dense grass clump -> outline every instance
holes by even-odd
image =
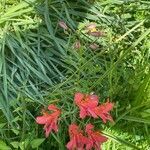
[[[44,150],[51,149],[66,149],[65,146],[69,139],[68,132],[69,123],[76,122],[83,128],[87,123],[91,122],[109,138],[108,142],[104,143],[102,148],[108,150],[140,149],[145,150],[149,150],[150,141],[149,137],[150,133],[150,45],[150,2],[145,0],[139,1],[122,1],[98,0],[92,1],[78,0],[74,1],[60,0],[1,0],[0,5],[0,104],[0,149],[19,149],[23,150],[34,149]],[[102,124],[102,120],[87,119],[83,121],[78,118],[79,112],[73,101],[75,92],[89,93],[93,92],[100,97],[100,103],[106,102],[107,97],[115,104],[112,113],[114,119],[114,123]],[[58,133],[51,133],[49,137],[45,139],[43,132],[42,127],[36,124],[35,117],[39,116],[42,109],[50,104],[56,104],[63,112],[59,121],[59,129]],[[94,35],[86,28],[91,24],[95,24],[92,30],[96,33]],[[64,29],[59,25],[60,21],[66,23],[67,29]]]

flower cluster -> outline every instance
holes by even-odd
[[[75,102],[78,107],[79,107],[80,111],[80,118],[84,119],[86,116],[90,116],[94,118],[96,118],[100,117],[103,121],[105,124],[107,120],[113,121],[113,120],[109,112],[113,107],[113,103],[109,102],[109,98],[106,103],[99,105],[98,104],[98,96],[96,95],[91,95],[80,93],[76,93],[74,99]]]
[[[69,127],[69,132],[70,140],[66,146],[68,150],[72,150],[76,149],[79,150],[83,150],[85,148],[87,150],[91,150],[93,148],[96,150],[100,150],[100,145],[108,140],[107,139],[105,136],[101,135],[101,133],[97,131],[95,131],[93,130],[94,126],[91,124],[87,124],[85,128],[85,135],[83,135],[83,131],[79,129],[79,127],[75,124],[71,124]]]
[[[69,134],[70,140],[67,144],[66,146],[68,150],[82,150],[87,149],[85,150],[90,150],[94,148],[96,150],[100,150],[100,148],[101,144],[107,141],[107,138],[104,136],[98,131],[94,131],[94,126],[90,123],[86,125],[84,132],[79,127],[79,126],[75,124],[71,124],[69,127]],[[97,95],[91,94],[85,94],[78,92],[77,92],[74,97],[74,101],[77,106],[79,107],[80,111],[80,118],[83,119],[86,117],[92,117],[96,119],[101,118],[104,123],[106,123],[108,119],[110,121],[114,121],[113,120],[109,112],[111,111],[113,107],[113,103],[109,102],[109,98],[106,103],[100,104],[99,103],[99,99]],[[52,131],[57,132],[58,130],[58,120],[60,116],[61,112],[61,110],[54,105],[52,104],[48,106],[48,110],[42,112],[43,114],[42,116],[38,116],[36,119],[37,124],[44,124],[45,135],[47,138]]]

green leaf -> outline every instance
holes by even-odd
[[[141,123],[150,124],[150,120],[136,117],[130,116],[124,116],[122,119],[130,121],[137,122]]]
[[[19,142],[15,141],[10,143],[13,147],[17,149],[19,146]]]
[[[14,134],[19,135],[19,131],[15,129],[12,129],[13,133],[16,133]]]
[[[19,146],[21,150],[26,150],[29,144],[29,139],[25,139],[23,142],[19,143]]]
[[[5,123],[1,123],[0,125],[0,129],[1,129],[7,124]]]
[[[42,138],[36,138],[38,139],[34,139],[31,143],[32,148],[36,148],[40,146],[44,141],[46,139]]]
[[[11,150],[11,148],[9,146],[8,147],[4,141],[0,140],[0,150]]]

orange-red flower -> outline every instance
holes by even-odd
[[[85,94],[78,92],[77,92],[74,97],[75,104],[79,107],[80,111],[80,118],[84,119],[86,116],[90,116],[94,118],[96,118],[100,117],[103,121],[105,124],[107,120],[112,121],[113,121],[113,120],[109,112],[111,111],[113,107],[113,103],[109,102],[109,99],[106,103],[98,105],[98,96],[96,95],[91,95]]]
[[[95,109],[95,113],[102,119],[105,124],[107,120],[114,122],[113,121],[113,120],[109,112],[110,111],[112,110],[114,104],[110,102],[109,103],[109,99],[106,103],[100,105]]]
[[[79,129],[79,127],[75,124],[71,124],[69,127],[69,132],[70,140],[67,144],[66,146],[68,150],[84,150],[85,143],[86,144],[88,143],[88,139],[84,136],[83,135],[83,131]]]
[[[101,134],[101,133],[97,131],[93,131],[94,126],[91,124],[87,124],[86,127],[85,132],[87,133],[89,141],[87,145],[86,143],[86,150],[91,150],[93,148],[96,150],[100,150],[101,148],[101,144],[107,141],[107,137],[106,137],[102,135]]]
[[[92,95],[84,94],[79,92],[77,93],[76,93],[74,98],[75,104],[79,107],[80,111],[80,118],[82,118],[82,119],[86,117],[87,116],[91,116],[95,118],[98,118],[98,116],[95,112],[95,108],[97,107],[98,103],[98,96],[96,95]]]
[[[48,137],[51,131],[54,130],[56,132],[58,131],[58,127],[57,123],[58,121],[58,117],[59,117],[61,113],[60,109],[59,109],[54,105],[52,104],[48,106],[48,110],[52,111],[52,113],[44,112],[43,111],[43,116],[39,116],[36,118],[36,122],[39,124],[44,124],[45,136]]]

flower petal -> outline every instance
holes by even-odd
[[[65,30],[69,29],[68,28],[68,27],[64,21],[59,21],[58,23],[60,27],[64,29]]]
[[[90,133],[90,131],[92,131],[94,127],[91,123],[87,124],[86,127],[85,132]]]
[[[76,141],[74,136],[67,144],[66,146],[68,150],[73,150],[76,146],[76,144],[77,146]]]
[[[58,111],[59,110],[55,105],[51,104],[48,106],[48,110],[54,111]]]
[[[92,116],[94,118],[98,118],[98,116],[95,112],[94,109],[87,109],[89,113],[89,116]]]
[[[100,37],[104,35],[104,32],[99,31],[95,31],[91,32],[91,31],[87,33],[90,35],[96,37]]]
[[[45,124],[44,128],[45,132],[45,134],[46,138],[47,138],[52,130],[52,125],[50,124]]]
[[[113,118],[111,116],[109,112],[110,111],[112,110],[114,104],[110,102],[105,102],[107,103],[102,104],[95,108],[95,113],[102,119],[105,124],[107,120],[112,121],[113,123]]]
[[[91,30],[95,29],[97,25],[95,24],[97,23],[91,23],[86,26],[86,30]]]
[[[84,119],[88,114],[87,114],[86,110],[82,107],[80,107],[80,118]]]
[[[39,116],[37,117],[36,118],[36,122],[39,124],[43,124],[47,123],[48,119],[50,119],[49,116]]]
[[[79,92],[77,92],[76,94],[75,92],[74,100],[77,105],[82,101],[85,95]]]
[[[109,111],[113,109],[114,104],[110,102],[106,102],[105,104],[104,102],[105,111]]]

